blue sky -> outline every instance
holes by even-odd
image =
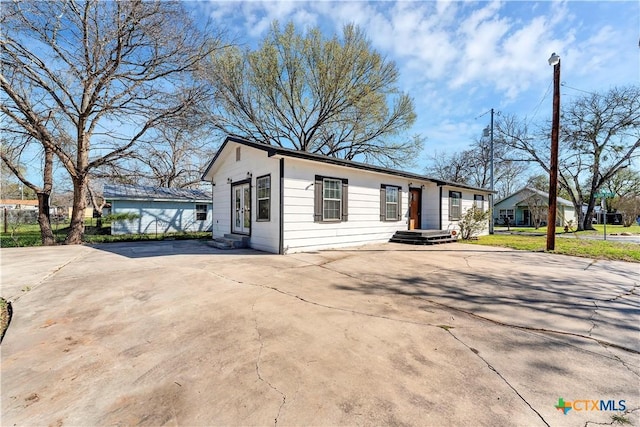
[[[552,52],[559,53],[562,61],[562,103],[588,92],[604,91],[616,85],[638,84],[640,80],[640,2],[636,1],[509,1],[464,2],[444,1],[227,1],[192,2],[197,12],[228,28],[241,44],[254,45],[268,32],[270,23],[277,18],[282,24],[292,20],[299,27],[319,26],[328,33],[340,33],[344,24],[353,22],[365,30],[374,48],[396,63],[400,71],[399,87],[414,97],[417,120],[409,134],[419,133],[426,138],[424,153],[413,170],[423,172],[428,152],[464,150],[489,123],[489,114],[477,118],[492,108],[499,112],[527,117],[531,122],[550,118],[553,70],[547,61]]]

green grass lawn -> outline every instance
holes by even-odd
[[[181,240],[186,239],[202,239],[211,237],[211,233],[207,232],[189,233],[144,234],[114,235],[110,235],[110,223],[103,221],[103,227],[99,230],[94,226],[86,225],[83,241],[87,243],[100,243],[134,241],[141,241],[175,239]],[[9,226],[8,233],[0,232],[0,247],[12,247],[41,246],[40,228],[38,224],[21,224],[12,231]],[[69,222],[52,225],[56,242],[61,243],[63,242],[68,232]]]
[[[557,237],[555,240],[555,249],[552,253],[585,257],[596,259],[620,260],[634,262],[640,262],[640,245],[635,243],[630,243],[574,238]],[[487,236],[480,236],[477,240],[465,242],[475,244],[491,246],[507,247],[519,250],[542,252],[546,250],[546,235],[537,236],[510,234],[495,234]]]
[[[40,228],[38,224],[21,224],[13,227],[8,225],[7,229],[7,233],[4,233],[4,227],[0,233],[0,247],[7,247],[30,246],[37,246],[41,245]],[[69,222],[60,223],[51,225],[57,242],[62,242],[66,236]]]
[[[606,231],[607,235],[612,235],[624,233],[640,234],[640,226],[635,223],[630,227],[624,227],[621,225],[606,225]],[[538,233],[546,235],[547,227],[544,226],[537,229],[530,227],[510,227],[509,232],[520,233]],[[603,235],[604,229],[604,224],[594,224],[594,230],[588,230],[576,232],[571,231],[577,235],[588,235],[592,234],[599,235]],[[501,227],[496,226],[495,231],[508,231],[507,227],[499,226]],[[556,233],[565,233],[564,227],[556,227]]]

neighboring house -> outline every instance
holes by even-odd
[[[92,206],[87,206],[85,207],[84,218],[86,219],[95,217],[94,210]],[[71,219],[73,208],[74,207],[67,207],[67,211],[66,213],[69,219],[70,217]]]
[[[0,208],[12,209],[23,210],[32,210],[37,211],[38,209],[39,202],[37,199],[33,200],[13,199],[0,199]]]
[[[128,213],[137,215],[138,219],[113,221],[111,225],[111,234],[147,234],[177,232],[192,232],[211,231],[212,205],[211,193],[199,190],[124,185],[104,185],[103,196],[111,205],[111,213],[115,215]]]
[[[396,231],[409,229],[456,230],[461,215],[474,204],[483,209],[488,209],[489,190],[451,183],[411,173],[248,141],[237,137],[228,136],[201,178],[213,184],[213,238],[230,233],[248,236],[249,246],[255,249],[281,254],[388,241]]]
[[[37,214],[38,210],[39,202],[37,199],[26,200],[20,199],[0,199],[0,209],[14,210],[25,211],[31,211]],[[64,216],[65,208],[53,206],[50,206],[50,215],[52,220],[59,219]]]
[[[509,224],[519,226],[535,226],[536,216],[544,226],[548,219],[548,204],[549,194],[531,187],[526,187],[498,201],[494,205],[494,220],[496,225],[501,225],[506,224],[505,218],[509,218]],[[573,204],[568,200],[558,197],[557,200],[557,205],[556,226],[562,226],[568,224],[569,220],[576,224],[575,210]]]

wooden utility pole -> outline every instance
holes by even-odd
[[[558,143],[559,135],[560,103],[560,59],[554,52],[549,60],[549,64],[554,66],[554,75],[553,112],[552,119],[551,142],[550,173],[549,202],[549,208],[547,226],[547,251],[551,251],[555,249],[555,229],[557,213],[557,192],[558,170]]]

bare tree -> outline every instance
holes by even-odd
[[[89,198],[90,203],[93,209],[94,215],[96,218],[96,227],[99,231],[102,227],[102,220],[104,207],[106,206],[107,202],[102,193],[102,192],[95,188],[94,183],[90,180],[87,185],[87,190]]]
[[[201,123],[163,126],[159,129],[158,139],[143,145],[136,156],[136,160],[145,166],[141,175],[154,186],[184,188],[200,185],[202,173],[207,164],[215,153],[217,146],[211,144],[208,138],[208,134],[205,124]]]
[[[69,0],[62,2],[17,1],[3,4],[2,33],[0,44],[2,63],[0,86],[7,98],[1,107],[12,128],[21,131],[41,144],[46,153],[52,152],[70,175],[73,185],[74,198],[70,230],[65,243],[80,243],[84,230],[84,215],[89,177],[93,170],[131,155],[141,141],[152,139],[155,128],[166,120],[192,114],[209,101],[210,92],[196,77],[204,62],[220,45],[220,37],[197,29],[179,2]],[[50,115],[55,119],[48,123],[42,118]]]
[[[2,133],[6,136],[3,146],[0,150],[0,157],[4,165],[27,187],[37,195],[38,203],[38,214],[37,219],[40,227],[41,241],[44,246],[55,245],[55,239],[51,225],[50,214],[50,198],[53,187],[53,165],[54,155],[53,150],[47,147],[41,148],[43,165],[42,172],[42,185],[40,186],[28,178],[22,165],[22,157],[31,147],[32,139],[30,135],[26,135],[21,132],[15,133],[7,130]]]
[[[616,175],[621,170],[629,166],[640,154],[637,150],[640,146],[640,87],[615,88],[602,95],[594,94],[583,97],[565,106],[562,112],[558,180],[560,187],[566,191],[579,216],[578,230],[593,229],[590,219],[594,210],[595,202],[593,195]],[[505,144],[520,154],[513,159],[535,163],[548,173],[549,171],[548,127],[542,127],[541,131],[531,134],[525,122],[513,116],[502,115],[498,123],[498,130]],[[581,208],[586,201],[586,213]]]
[[[490,141],[486,138],[479,138],[472,143],[469,149],[459,152],[448,153],[435,151],[433,155],[428,157],[428,165],[425,172],[433,177],[454,182],[463,183],[482,188],[490,188],[491,162],[491,150]],[[494,186],[499,198],[505,197],[523,185],[523,175],[528,165],[521,162],[515,162],[506,158],[506,148],[497,141],[494,145]]]
[[[526,189],[526,196],[522,199],[527,205],[531,217],[531,221],[535,229],[538,229],[545,218],[548,212],[548,200],[544,200],[544,198],[537,192]]]
[[[605,188],[619,197],[623,197],[629,194],[636,194],[640,189],[640,173],[639,171],[628,168],[621,169],[606,183]]]
[[[354,25],[345,26],[341,37],[325,38],[317,27],[301,34],[289,23],[283,32],[275,21],[269,34],[257,50],[228,49],[216,56],[209,78],[217,94],[216,110],[213,115],[215,123],[225,132],[235,134],[267,144],[352,160],[358,160],[390,166],[406,166],[414,161],[423,141],[418,137],[406,138],[403,133],[416,121],[412,99],[397,89],[398,71],[397,66],[374,50],[362,31]]]
[[[149,141],[144,141],[140,143],[135,153],[130,157],[108,164],[93,172],[92,177],[113,183],[146,185],[156,187],[190,188],[200,186],[202,173],[204,169],[217,150],[218,146],[210,142],[210,132],[205,123],[198,123],[191,120],[187,123],[169,123],[158,127],[155,140]]]
[[[617,212],[621,214],[624,227],[630,227],[637,218],[640,218],[640,191],[636,191],[635,193],[628,193],[615,199],[612,203],[617,210]]]
[[[0,199],[21,199],[32,200],[37,198],[36,193],[29,187],[24,185],[15,175],[4,161],[0,161]],[[0,153],[4,152],[5,156],[9,157],[13,147],[9,145],[5,137],[2,142],[2,148],[0,148]],[[27,169],[23,166],[17,166],[24,164],[24,161],[17,160],[12,162],[20,172],[24,174]]]
[[[449,153],[442,151],[440,152],[436,150],[433,154],[428,156],[428,165],[425,170],[426,174],[435,178],[458,183],[469,183],[470,180],[471,158],[466,151]]]
[[[526,185],[526,187],[535,189],[544,192],[548,192],[549,186],[549,175],[538,174],[537,175],[533,175],[528,178]]]

